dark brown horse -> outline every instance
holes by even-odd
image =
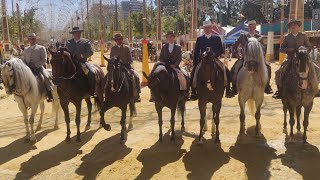
[[[86,75],[84,74],[80,64],[78,61],[73,59],[71,54],[69,50],[65,48],[61,48],[60,50],[54,51],[49,50],[52,56],[51,61],[52,68],[53,82],[57,85],[58,89],[58,93],[60,101],[61,106],[64,112],[66,125],[67,125],[67,136],[65,140],[68,142],[71,140],[70,137],[71,132],[70,129],[70,121],[69,110],[68,106],[71,101],[76,107],[76,117],[75,119],[77,127],[77,137],[76,141],[81,142],[80,133],[80,127],[81,118],[80,120],[81,110],[81,103],[84,98],[86,102],[88,110],[88,119],[86,129],[90,129],[91,118],[92,104],[90,98],[92,93],[90,89],[89,81]],[[103,99],[103,90],[102,81],[104,77],[104,74],[102,70],[99,66],[92,65],[95,71],[96,83],[96,92],[97,96],[95,99],[96,105],[100,106]]]
[[[197,84],[199,95],[198,105],[200,112],[200,128],[199,143],[202,144],[203,134],[203,129],[206,124],[205,117],[206,119],[206,107],[207,103],[212,103],[212,108],[214,123],[212,121],[212,136],[215,132],[215,142],[220,144],[219,133],[219,126],[220,120],[219,115],[222,104],[222,100],[224,92],[224,74],[223,70],[219,66],[219,59],[215,58],[211,48],[207,48],[206,52],[203,53],[201,59],[201,67],[200,67],[197,79]]]
[[[185,106],[187,99],[186,93],[180,90],[180,85],[177,76],[173,75],[174,71],[171,67],[164,64],[159,64],[155,67],[154,72],[148,77],[144,72],[143,74],[148,80],[148,85],[154,97],[155,103],[155,107],[158,115],[159,133],[159,142],[162,142],[163,133],[162,132],[162,109],[167,106],[171,112],[171,121],[170,119],[171,127],[171,141],[175,141],[175,129],[174,131],[175,123],[175,115],[177,108],[180,114],[182,119],[181,124],[181,129],[183,132],[185,128],[184,125],[184,120]],[[188,90],[189,88],[189,82],[188,84]],[[186,80],[189,81],[189,79]]]
[[[100,124],[104,129],[109,130],[111,129],[110,125],[105,123],[104,116],[106,111],[113,107],[117,107],[121,109],[121,118],[120,123],[121,127],[120,142],[124,144],[127,138],[126,129],[127,131],[126,122],[126,116],[127,106],[129,103],[130,112],[130,120],[128,129],[131,129],[133,126],[131,121],[131,117],[136,116],[136,111],[133,93],[132,80],[129,74],[131,74],[125,65],[121,63],[120,59],[116,58],[106,59],[108,58],[104,57],[108,64],[107,68],[108,72],[103,82],[105,100],[102,105],[100,112]]]
[[[306,143],[307,137],[306,133],[309,122],[309,115],[311,111],[313,106],[313,102],[314,98],[318,91],[318,83],[315,70],[313,65],[310,60],[309,55],[306,48],[301,46],[296,53],[296,57],[293,57],[288,63],[288,68],[284,74],[282,79],[283,85],[283,97],[282,99],[284,115],[284,130],[287,126],[286,117],[287,112],[289,109],[290,119],[289,121],[290,125],[290,141],[294,140],[293,139],[293,127],[295,123],[295,114],[297,119],[297,130],[300,131],[300,122],[301,108],[304,107],[304,119],[303,124],[304,128],[303,139],[303,143]]]

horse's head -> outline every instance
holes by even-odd
[[[51,55],[51,59],[50,63],[52,66],[52,74],[54,79],[61,78],[69,78],[73,76],[76,72],[76,67],[74,63],[73,62],[72,57],[70,51],[66,48],[61,48],[57,50],[53,50],[49,48],[49,51]]]
[[[109,59],[104,56],[104,59],[108,62],[107,69],[107,77],[111,82],[111,90],[114,91],[119,91],[123,82],[119,82],[122,80],[120,80],[122,76],[121,73],[121,64],[122,64],[119,58],[120,57],[112,57]]]
[[[6,93],[10,95],[13,94],[16,88],[15,81],[15,74],[14,69],[10,61],[7,61],[5,64],[0,66],[0,73],[2,81],[3,85],[4,83]]]
[[[245,70],[246,70],[251,73],[257,72],[259,67],[259,63],[263,63],[264,61],[263,53],[261,45],[258,39],[254,38],[247,38],[247,36],[243,36],[244,39],[243,40],[244,43],[243,48],[243,52],[244,64]]]
[[[294,65],[294,69],[296,69],[296,71],[301,73],[306,72],[307,72],[308,65],[309,61],[309,56],[307,48],[303,46],[300,46],[297,51],[296,54],[296,58],[294,58],[293,65]]]
[[[204,52],[203,53],[201,57],[201,66],[202,70],[205,80],[214,80],[216,75],[217,68],[217,63],[218,59],[215,57],[215,53],[213,52],[211,47],[207,47],[206,51]]]

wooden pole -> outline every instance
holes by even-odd
[[[9,60],[10,58],[10,44],[11,44],[10,40],[8,24],[7,16],[6,11],[6,0],[1,0],[2,12],[2,24],[3,40],[4,54],[4,58],[5,60]]]
[[[24,44],[23,39],[22,29],[21,25],[20,12],[19,4],[17,3],[16,2],[17,13],[18,27],[18,31],[19,45],[22,44]]]
[[[162,39],[161,36],[162,32],[161,31],[161,7],[160,9],[161,4],[161,0],[157,0],[157,44],[158,44],[157,46],[158,50],[161,49],[162,42],[161,39]]]

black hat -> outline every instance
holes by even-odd
[[[73,26],[72,31],[68,32],[71,34],[75,32],[83,32],[83,30],[82,30],[78,27],[74,27]]]
[[[300,27],[302,24],[302,22],[298,20],[292,19],[287,23],[286,27],[287,25],[287,29],[288,27],[289,29],[292,24],[296,24]]]

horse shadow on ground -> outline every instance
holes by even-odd
[[[221,144],[215,144],[213,139],[205,140],[204,138],[203,145],[198,145],[198,138],[196,138],[193,142],[190,148],[190,151],[186,153],[184,157],[183,156],[183,160],[185,167],[185,169],[190,172],[187,176],[188,179],[193,179],[210,180],[215,172],[225,164],[227,164],[230,160],[229,154],[226,152],[221,148]]]
[[[186,150],[181,148],[184,142],[184,141],[181,136],[176,135],[181,133],[178,131],[176,131],[175,142],[170,142],[170,133],[169,131],[163,135],[163,143],[156,142],[156,143],[149,148],[147,149],[143,149],[139,155],[138,154],[137,160],[141,162],[143,166],[140,173],[135,179],[137,180],[141,180],[150,179],[156,174],[160,172],[162,167],[166,166],[168,164],[178,161],[186,152]]]
[[[77,174],[85,176],[82,179],[87,180],[96,179],[97,176],[101,170],[117,161],[125,158],[132,150],[133,149],[129,148],[125,145],[120,144],[119,141],[120,133],[109,138],[104,140],[97,144],[93,150],[88,154],[85,155],[81,160],[83,161],[79,168],[76,171]]]
[[[251,126],[253,127],[248,128],[246,134],[241,136],[241,138],[236,141],[235,145],[231,146],[229,152],[231,157],[240,161],[245,164],[247,177],[250,180],[269,179],[271,176],[269,169],[270,164],[272,160],[277,158],[276,150],[268,145],[266,139],[262,133],[259,137],[256,137],[255,132],[255,126]]]
[[[1,165],[11,160],[19,157],[33,150],[37,149],[36,144],[34,145],[29,144],[31,143],[25,143],[25,137],[23,137],[14,141],[8,145],[4,147],[0,148],[0,155],[1,153],[0,160],[0,165]],[[36,137],[38,142],[51,132],[55,131],[52,129],[48,129],[36,134]]]
[[[75,157],[80,153],[79,151],[83,145],[84,145],[91,140],[93,136],[97,131],[98,130],[92,130],[82,134],[81,139],[82,137],[82,142],[78,144],[75,140],[76,136],[72,137],[72,139],[71,143],[66,143],[64,140],[54,147],[45,151],[43,151],[29,159],[27,162],[22,163],[20,168],[20,172],[17,174],[15,179],[29,179],[34,176],[51,168],[59,165],[62,161],[67,161]]]
[[[319,150],[316,146],[306,143],[308,144],[303,144],[302,141],[302,135],[300,134],[295,134],[294,136],[295,142],[291,143],[289,143],[289,136],[286,136],[285,144],[286,150],[284,154],[279,155],[279,158],[281,158],[282,164],[292,169],[298,173],[302,175],[303,179],[307,180],[310,179],[317,179],[320,175],[320,154]]]

